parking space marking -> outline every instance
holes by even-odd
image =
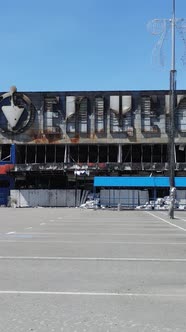
[[[159,237],[167,235],[167,233],[162,233],[160,234],[156,233],[156,234],[152,232],[153,233],[109,233],[107,232],[103,233],[97,232],[99,233],[81,232],[63,232],[63,229],[62,232],[41,232],[36,232],[38,231],[32,232],[30,232],[28,233],[32,235],[43,236],[59,235],[58,236],[64,235],[68,235],[79,236],[79,235],[84,236],[90,235],[91,237],[92,235],[99,236],[143,236],[141,237],[148,236],[154,236]],[[174,237],[175,235],[174,231],[173,234],[169,234],[169,236],[173,235]],[[24,234],[24,232],[19,232],[19,234]],[[179,234],[180,236],[180,233]]]
[[[178,242],[180,243],[172,242],[146,242],[126,241],[102,241],[72,241],[48,240],[44,240],[40,238],[38,240],[31,240],[33,239],[32,237],[30,242],[23,240],[19,241],[19,244],[20,243],[31,243],[29,244],[36,243],[50,243],[73,244],[103,244],[118,245],[124,244],[135,245],[133,244],[142,245],[175,245],[177,246],[186,245],[186,242]],[[18,241],[14,239],[10,240],[10,237],[0,239],[0,244],[1,242],[12,243],[18,243]],[[19,238],[19,240],[23,237],[23,235],[21,236],[20,237],[19,234],[15,237],[18,238]]]
[[[176,219],[180,220],[185,222],[186,220],[186,219],[181,218],[177,215],[176,214]],[[162,215],[165,215],[165,212],[161,211]],[[176,211],[175,210],[175,212],[176,212]]]
[[[61,220],[60,223],[59,222],[59,220],[48,220],[50,221],[54,221],[59,224],[68,224],[72,225],[70,224],[77,225],[78,223],[78,226],[82,224],[83,225],[88,225],[88,226],[92,225],[101,226],[105,226],[105,224],[110,224],[114,226],[117,224],[118,225],[131,226],[135,227],[139,222],[135,219],[136,220],[122,220],[124,221],[119,220],[115,220],[114,222],[110,220],[103,220],[97,221],[91,220],[83,221],[73,220],[75,221],[67,220]],[[140,225],[141,224],[143,224],[148,225],[149,221],[147,220],[142,220],[144,221],[140,221]],[[132,223],[135,222],[135,224]]]
[[[129,293],[105,292],[81,292],[75,291],[77,292],[69,291],[30,291],[10,290],[0,290],[0,295],[6,294],[9,295],[51,295],[72,296],[108,296],[113,297],[111,296],[120,297],[186,297],[186,293],[182,292],[183,293]]]
[[[184,221],[185,223],[186,220],[186,219],[185,219],[178,217],[177,216],[178,219]]]
[[[165,219],[162,218],[150,212],[145,211],[145,213],[146,213],[164,222],[174,227],[186,232],[186,229],[170,222]]]
[[[9,256],[0,256],[0,260],[41,260],[45,261],[45,260],[72,261],[114,261],[133,262],[186,262],[186,258],[157,258],[159,257],[153,258],[145,258],[125,257],[78,257],[58,256]]]

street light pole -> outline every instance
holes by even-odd
[[[176,23],[175,14],[175,0],[173,0],[173,15],[171,20],[172,42],[172,57],[170,75],[170,117],[169,138],[169,170],[170,192],[170,201],[169,216],[172,220],[174,217],[174,213],[175,193],[175,146],[174,142],[175,132],[175,118],[174,114],[175,108],[175,100],[176,80],[175,59],[175,27]]]

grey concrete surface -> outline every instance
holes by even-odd
[[[152,331],[181,332],[186,331],[186,211],[175,212],[175,219],[170,222],[166,212],[158,211],[120,211],[68,209],[53,208],[17,209],[0,208],[0,331],[36,331],[49,332],[54,331],[75,332],[98,331],[102,332],[111,331],[154,332]]]

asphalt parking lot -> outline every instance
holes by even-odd
[[[116,331],[149,332],[165,331],[184,332],[186,328],[186,211],[175,212],[175,219],[170,221],[165,211],[119,211],[48,208],[22,209],[0,208],[0,332],[28,331],[57,332],[84,332],[88,331],[103,332]]]

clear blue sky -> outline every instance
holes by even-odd
[[[171,59],[170,54],[170,30],[167,36],[164,49],[165,61],[164,67],[159,65],[152,56],[152,50],[159,37],[153,36],[147,29],[147,23],[155,18],[172,18],[172,0],[33,0],[29,1],[17,0],[1,1],[0,20],[1,50],[0,55],[0,91],[7,91],[11,85],[16,85],[18,90],[25,91],[112,90],[136,90],[169,89],[169,75]],[[178,33],[177,35],[176,54],[177,82],[178,89],[186,89],[186,64],[184,67],[180,59],[184,52],[184,45]],[[176,0],[176,16],[186,18],[186,0]]]

